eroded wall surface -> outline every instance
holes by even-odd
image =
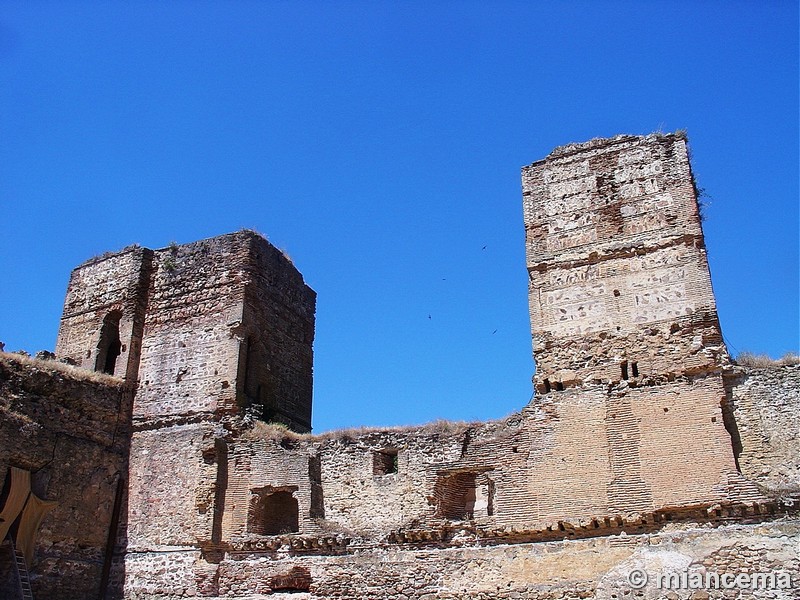
[[[37,536],[33,562],[30,566],[34,597],[58,600],[77,600],[98,597],[104,564],[112,559],[107,549],[118,482],[127,479],[127,454],[130,435],[129,421],[131,392],[120,380],[74,369],[59,368],[48,361],[37,361],[0,353],[0,471],[5,475],[8,465],[31,471],[32,477],[31,489],[39,498],[57,501],[57,505],[46,517]],[[5,579],[5,586],[0,585],[0,596],[10,598],[15,587],[12,580]],[[10,552],[8,545],[2,545],[3,570],[8,576]],[[124,545],[124,538],[114,543]]]
[[[709,371],[728,361],[721,337],[700,223],[698,202],[683,134],[653,135],[644,137],[622,136],[559,147],[546,158],[523,169],[522,174],[531,321],[537,370],[534,383],[540,393],[581,383],[612,382],[631,377],[658,378],[673,373]]]
[[[683,134],[626,136],[562,147],[522,171],[537,395],[520,413],[497,422],[338,432],[316,437],[302,433],[310,429],[315,295],[288,259],[259,235],[247,231],[154,251],[134,248],[89,261],[73,271],[59,335],[58,352],[85,367],[112,371],[136,390],[133,404],[117,406],[130,420],[130,430],[116,430],[107,450],[129,442],[128,495],[124,500],[109,597],[172,599],[192,597],[246,598],[265,593],[356,598],[618,598],[632,566],[742,570],[788,568],[796,576],[798,524],[789,514],[797,491],[798,370],[733,370],[723,345],[712,294],[694,184]],[[110,423],[107,384],[82,383],[78,405],[52,385],[31,406],[45,406],[98,445]],[[114,503],[108,489],[75,500],[75,520],[101,531],[105,512],[95,519],[91,502]],[[45,412],[23,418],[12,411],[21,431],[50,431]],[[32,460],[14,449],[13,427],[7,426],[4,453],[15,467]],[[2,394],[10,399],[27,395],[26,373],[16,378]],[[86,588],[97,585],[96,561],[86,560]],[[100,408],[97,415],[83,415],[95,386]],[[75,462],[52,460],[60,472],[69,473]],[[44,433],[34,440],[39,453],[51,443]],[[80,597],[62,582],[61,598]],[[260,423],[276,420],[298,433]],[[645,589],[638,597],[658,597],[655,589]],[[47,517],[45,528],[64,531]]]
[[[271,418],[303,432],[311,429],[311,381],[315,296],[287,258],[258,234],[243,232],[155,251],[145,320],[138,387],[133,410],[129,500],[127,516],[128,548],[124,563],[126,587],[129,569],[153,556],[192,562],[199,549],[213,556],[221,540],[224,519],[242,509],[226,497],[236,482],[228,482],[228,473],[243,456],[229,453],[228,444],[252,419]],[[303,480],[293,477],[293,484],[308,487],[307,463],[302,470]]]
[[[102,335],[106,320],[115,329],[120,344],[118,357],[112,373],[135,385],[137,378],[149,282],[152,266],[152,250],[134,246],[117,253],[102,256],[89,260],[72,271],[67,291],[56,346],[56,355],[86,369],[97,371],[104,371],[109,340]]]
[[[800,491],[800,365],[788,365],[757,369],[749,368],[730,377],[731,390],[728,399],[728,406],[732,417],[738,462],[744,475],[769,493],[790,496]]]
[[[632,568],[646,567],[653,575],[666,569],[702,568],[731,573],[785,570],[797,577],[797,520],[779,520],[784,511],[771,500],[740,495],[741,486],[722,485],[720,495],[709,498],[692,497],[681,475],[665,476],[660,483],[647,473],[661,469],[651,445],[670,444],[670,438],[640,431],[639,476],[647,485],[648,510],[636,511],[636,485],[625,493],[627,510],[614,506],[608,441],[632,427],[602,432],[608,408],[604,395],[593,398],[573,389],[547,396],[507,421],[470,425],[435,425],[414,429],[304,436],[258,427],[215,445],[213,427],[201,424],[174,425],[133,438],[136,454],[150,465],[140,484],[150,495],[132,497],[132,512],[149,505],[150,530],[136,517],[126,526],[131,544],[111,583],[122,582],[128,598],[249,597],[264,593],[303,593],[313,598],[526,597],[538,598],[581,597],[609,598],[628,588],[625,578]],[[36,596],[68,599],[94,597],[100,580],[118,466],[124,454],[123,388],[48,370],[3,360],[2,464],[26,465],[37,474],[40,496],[61,502],[43,524],[33,570]],[[797,460],[792,424],[797,405],[797,367],[754,371],[734,390],[744,449],[739,456],[742,472],[757,477],[783,473],[784,460]],[[668,432],[684,420],[706,421],[683,389],[666,396],[645,388],[625,419],[664,417],[652,430]],[[266,517],[254,498],[285,491],[298,501],[298,524],[293,531],[258,532],[252,522]],[[707,439],[694,448],[672,443],[678,462],[700,471],[690,458]],[[744,434],[758,423],[762,432],[778,431],[777,437]],[[683,506],[671,498],[696,498],[701,506]],[[397,452],[396,461],[376,461],[376,454]],[[223,517],[215,534],[213,517],[221,502]],[[569,422],[583,423],[570,433],[558,433]],[[219,479],[218,461],[227,465],[224,479]],[[216,485],[226,482],[222,503]],[[643,597],[659,597],[653,587]]]
[[[542,600],[591,598],[606,600],[627,597],[652,599],[671,598],[731,598],[742,589],[744,598],[796,598],[800,572],[800,555],[796,541],[800,535],[800,522],[796,519],[783,519],[767,523],[723,525],[715,528],[693,524],[669,525],[654,533],[613,535],[595,538],[481,547],[466,537],[461,546],[444,549],[412,547],[374,548],[343,556],[295,555],[287,548],[268,560],[245,553],[230,553],[212,573],[200,566],[199,556],[141,556],[139,562],[131,564],[130,599],[186,597],[233,598],[260,598],[269,595],[290,598],[383,598],[388,600],[477,598],[487,600],[528,598]],[[772,588],[753,591],[750,583],[735,590],[719,588],[675,589],[673,577],[688,576],[755,574],[773,574]],[[634,589],[627,578],[635,569],[646,573],[649,581],[642,589]],[[170,580],[157,577],[159,570],[171,573]]]

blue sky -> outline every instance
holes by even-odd
[[[750,351],[778,356],[798,349],[798,12],[797,2],[169,2],[0,2],[0,337],[8,350],[53,348],[69,270],[92,255],[137,243],[156,248],[250,227],[287,251],[318,294],[314,415],[315,432],[343,426],[409,424],[444,418],[471,420],[503,417],[530,400],[532,374],[519,168],[545,156],[557,145],[623,133],[688,130],[696,176],[711,197],[705,229],[721,324],[731,352]]]

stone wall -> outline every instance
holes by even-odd
[[[709,525],[692,524],[668,525],[653,533],[620,533],[598,538],[488,546],[481,546],[466,537],[462,546],[445,549],[412,547],[374,548],[342,556],[298,555],[287,546],[268,560],[243,552],[229,554],[212,572],[202,566],[198,556],[142,556],[133,568],[127,593],[132,600],[191,597],[242,598],[280,597],[295,598],[383,598],[388,600],[433,599],[527,599],[546,600],[592,598],[603,600],[622,598],[735,598],[738,590],[709,588],[674,590],[661,576],[686,573],[729,575],[768,573],[779,575],[772,589],[752,591],[746,586],[742,598],[795,598],[800,580],[800,555],[797,544],[786,542],[800,537],[800,520],[791,517],[764,523]],[[648,575],[648,582],[643,589],[634,589],[628,581],[629,574],[638,568]],[[170,572],[172,585],[153,576],[159,571]]]
[[[244,597],[267,593],[323,598],[416,598],[431,594],[438,598],[611,598],[629,588],[624,577],[636,566],[652,571],[695,567],[735,573],[783,569],[797,577],[797,545],[798,521],[776,521],[776,506],[738,494],[743,487],[721,485],[710,497],[697,496],[697,479],[673,475],[657,478],[666,455],[653,449],[672,447],[671,465],[685,465],[707,477],[715,471],[705,459],[698,470],[696,456],[709,441],[703,430],[719,409],[720,390],[708,389],[708,412],[697,411],[706,381],[675,382],[691,389],[629,389],[628,410],[609,402],[604,392],[593,397],[575,390],[548,395],[508,420],[482,424],[433,424],[425,428],[338,433],[320,437],[302,436],[260,426],[219,443],[211,426],[190,423],[140,432],[132,438],[136,459],[160,467],[140,475],[144,496],[131,492],[130,546],[117,576],[128,598]],[[33,572],[38,597],[93,598],[99,585],[116,483],[125,449],[125,390],[115,379],[4,355],[2,376],[4,465],[13,464],[35,470],[38,493],[61,503],[43,524]],[[750,370],[731,392],[737,400],[735,413],[746,449],[754,424],[781,434],[763,439],[759,452],[743,451],[738,458],[743,472],[763,479],[767,468],[781,470],[797,456],[792,424],[798,368]],[[623,505],[614,507],[611,439],[631,430],[630,418],[639,423],[639,475],[649,491],[649,505],[637,506],[636,480],[627,473]],[[248,529],[256,497],[284,491],[298,501],[298,530],[265,535]],[[214,542],[217,461],[226,464],[224,517]],[[616,433],[608,427],[610,409],[629,422]],[[444,503],[447,494],[463,493],[465,481],[476,490],[474,496]],[[733,454],[727,434],[722,432],[719,451]],[[705,525],[692,525],[691,515],[707,514]],[[686,438],[670,444],[679,429],[686,428]],[[136,525],[147,521],[160,527],[140,531]],[[646,588],[644,597],[658,597],[654,588]],[[32,436],[29,444],[18,444],[20,436]],[[708,506],[697,511],[691,501]],[[743,524],[725,525],[732,517]],[[60,461],[52,463],[54,446]],[[724,597],[712,589],[709,598]]]
[[[302,276],[283,253],[259,236],[250,238],[250,253],[244,268],[247,279],[244,312],[246,354],[243,359],[245,371],[240,378],[241,392],[259,419],[269,422],[283,422],[296,431],[311,432],[314,322],[316,302],[316,293],[304,283]]]
[[[303,432],[310,430],[315,296],[287,257],[258,235],[248,231],[155,251],[144,327],[139,382],[134,405],[130,468],[130,490],[127,517],[128,546],[124,564],[126,588],[131,580],[130,571],[148,567],[151,556],[157,565],[166,560],[192,564],[200,549],[213,555],[221,540],[224,518],[248,508],[249,497],[237,507],[236,480],[227,474],[246,456],[228,449],[228,443],[256,419],[271,419]],[[293,479],[308,489],[308,461]],[[163,573],[168,582],[149,581],[151,585],[179,585],[180,579]]]
[[[315,295],[289,259],[261,236],[249,230],[154,251],[136,246],[87,261],[71,273],[55,354],[87,369],[104,372],[110,341],[119,341],[115,374],[137,385],[137,420],[217,413],[233,414],[242,410],[257,418],[280,421],[299,431],[310,431]]]
[[[797,534],[797,521],[772,522],[781,508],[735,473],[730,438],[725,430],[719,401],[724,392],[703,379],[622,391],[614,399],[573,389],[544,396],[508,420],[482,424],[434,424],[423,428],[338,433],[314,438],[260,426],[220,442],[212,425],[190,423],[140,431],[133,436],[133,460],[148,465],[131,491],[129,521],[122,524],[129,546],[115,576],[129,598],[244,597],[273,591],[306,590],[310,597],[513,597],[609,597],[625,588],[624,575],[638,564],[654,570],[695,565],[735,572],[796,567],[796,545],[781,541]],[[4,354],[1,382],[3,463],[34,470],[35,492],[61,504],[43,523],[33,570],[36,591],[44,598],[91,598],[99,587],[117,478],[124,471],[126,391],[117,379]],[[796,407],[798,367],[744,371],[729,389],[743,449],[738,457],[742,473],[766,488],[785,490],[797,467]],[[264,499],[281,492],[297,501],[297,526],[282,531],[253,528]],[[708,450],[711,423],[719,429],[717,450],[700,461],[697,456]],[[79,577],[82,586],[62,586],[65,572]],[[715,528],[731,519],[763,523]],[[689,523],[702,513],[707,525],[696,529]],[[708,457],[719,454],[719,472]]]
[[[754,484],[737,473],[731,437],[726,430],[721,403],[725,393],[718,376],[710,375],[640,388],[620,386],[610,393],[605,389],[571,389],[537,398],[519,414],[500,422],[333,434],[316,438],[261,428],[229,441],[222,542],[235,544],[259,539],[251,525],[259,495],[287,491],[296,504],[298,517],[293,532],[312,535],[322,532],[347,532],[373,544],[404,528],[435,529],[467,521],[485,532],[517,530],[534,532],[607,527],[610,520],[681,511],[686,508],[768,500]]]
[[[96,598],[99,592],[104,565],[109,563],[108,542],[118,482],[126,480],[131,392],[120,379],[85,371],[49,361],[42,361],[0,353],[0,473],[5,474],[10,465],[32,472],[32,491],[40,498],[58,501],[57,505],[46,517],[38,534],[33,563],[30,567],[34,597],[61,600]],[[11,550],[3,544],[2,557],[7,570]],[[7,580],[1,597],[11,590]]]
[[[251,597],[263,594],[321,598],[582,598],[659,597],[661,589],[631,590],[625,579],[635,566],[650,571],[696,567],[740,573],[781,568],[798,577],[797,520],[800,367],[748,371],[730,366],[717,321],[685,136],[674,134],[599,140],[563,147],[522,171],[537,395],[518,414],[496,422],[310,434],[315,295],[285,255],[249,230],[155,251],[134,247],[89,261],[72,272],[56,350],[66,359],[113,377],[20,359],[0,360],[0,467],[12,465],[35,471],[36,493],[62,503],[44,520],[34,572],[41,596],[68,599],[95,596],[111,564],[109,598]],[[113,557],[108,542],[114,504],[122,506]],[[729,597],[716,589],[702,597]]]
[[[740,369],[729,377],[729,392],[726,409],[732,420],[738,463],[744,476],[758,484],[765,493],[779,495],[796,495],[800,490],[800,365]]]

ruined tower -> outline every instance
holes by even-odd
[[[537,396],[516,414],[488,423],[434,423],[418,427],[352,430],[305,437],[278,427],[254,426],[256,420],[278,421],[300,432],[310,429],[315,295],[289,260],[261,236],[247,231],[154,251],[135,247],[93,259],[73,271],[58,339],[58,355],[112,378],[55,363],[0,353],[0,473],[10,467],[12,483],[0,492],[0,525],[18,522],[17,533],[0,545],[0,596],[23,580],[12,544],[32,550],[31,517],[20,504],[27,495],[55,502],[42,523],[31,569],[36,597],[64,600],[91,598],[154,599],[260,597],[298,593],[315,598],[616,597],[657,592],[632,590],[631,567],[664,573],[665,566],[695,565],[745,574],[783,568],[796,570],[796,520],[775,519],[798,505],[798,365],[749,371],[729,366],[714,306],[694,184],[683,134],[607,138],[564,147],[522,170]]]
[[[648,380],[717,371],[728,361],[719,326],[700,221],[698,202],[684,133],[645,136],[620,136],[560,147],[522,171],[530,309],[536,366],[535,387],[540,394],[582,384]]]
[[[204,413],[247,414],[268,421],[281,422],[298,431],[311,430],[312,372],[315,296],[289,259],[257,233],[244,231],[180,246],[175,244],[155,251],[135,246],[87,261],[72,271],[56,346],[56,354],[88,369],[117,375],[136,388],[134,420]]]
[[[212,552],[220,537],[228,472],[228,442],[253,419],[282,423],[299,432],[311,430],[312,374],[315,294],[288,258],[261,236],[248,230],[184,245],[174,244],[156,251],[136,247],[88,261],[72,272],[57,342],[57,353],[83,366],[122,377],[134,390],[127,487],[127,512],[120,520],[125,542],[117,546],[117,577],[167,548],[176,561],[196,561],[199,549]]]

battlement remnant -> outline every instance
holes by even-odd
[[[549,156],[522,169],[527,264],[529,275],[529,299],[536,366],[535,387],[540,394],[585,384],[618,382],[718,371],[729,362],[720,331],[700,221],[697,193],[689,161],[686,138],[683,133],[617,137],[558,147]]]

